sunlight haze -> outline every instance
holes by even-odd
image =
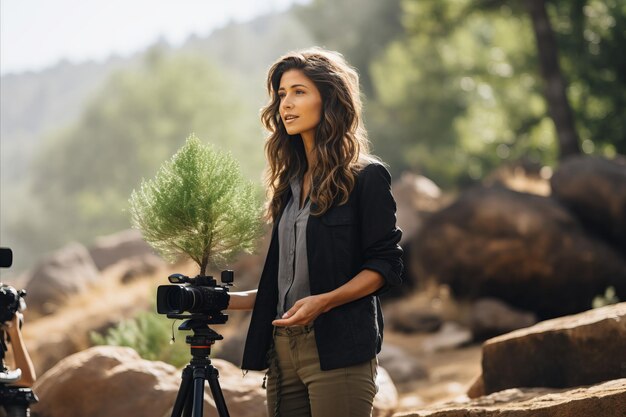
[[[76,0],[57,0],[53,2],[38,0],[3,0],[0,7],[0,71],[1,75],[25,71],[37,71],[54,65],[63,59],[76,63],[91,60],[101,61],[113,54],[126,56],[141,50],[161,39],[172,45],[181,45],[192,33],[202,37],[231,21],[242,22],[266,13],[285,10],[294,3],[307,3],[307,0],[272,0],[266,1],[244,0],[229,1],[207,0],[160,1],[140,0],[111,0],[104,2],[87,2]]]

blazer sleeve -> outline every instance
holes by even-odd
[[[399,244],[403,232],[396,226],[396,204],[391,192],[391,177],[387,169],[382,164],[374,163],[364,168],[360,174],[358,182],[359,192],[358,196],[359,218],[361,233],[361,249],[363,256],[363,263],[360,270],[367,269],[380,273],[385,278],[385,284],[372,295],[379,295],[387,291],[392,287],[400,285],[403,266],[402,261],[402,250]]]

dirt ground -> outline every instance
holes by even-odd
[[[399,396],[400,407],[398,411],[413,410],[418,407],[465,398],[467,390],[481,371],[481,346],[477,344],[446,350],[431,352],[424,352],[421,345],[428,336],[422,334],[410,335],[399,333],[391,333],[385,332],[385,342],[401,347],[410,355],[418,359],[426,368],[429,375],[427,379],[420,379],[402,384],[396,384]]]

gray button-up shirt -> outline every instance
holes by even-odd
[[[307,196],[303,209],[299,209],[301,194],[301,178],[290,181],[292,195],[285,208],[278,225],[279,255],[278,282],[278,293],[277,318],[279,318],[294,305],[296,301],[310,295],[307,249],[306,242],[306,229],[310,212],[310,201]]]

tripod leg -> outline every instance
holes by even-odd
[[[209,373],[208,378],[209,386],[211,390],[214,401],[216,405],[217,410],[220,417],[230,417],[220,385],[218,380],[219,376],[217,369],[213,368],[212,372]]]
[[[192,379],[192,370],[186,367],[183,371],[181,384],[174,404],[172,412],[171,417],[181,417],[183,408],[188,401],[186,401],[191,391],[189,390]]]
[[[6,417],[29,417],[30,415],[30,411],[28,407],[20,406],[6,406],[5,411],[6,409]],[[0,408],[1,412],[2,408]]]
[[[204,375],[199,375],[194,378],[194,385],[193,408],[193,413],[192,417],[203,417],[204,392]]]
[[[191,389],[191,385],[190,383],[189,387],[185,401],[183,413],[183,417],[192,417],[193,403],[193,390]]]

